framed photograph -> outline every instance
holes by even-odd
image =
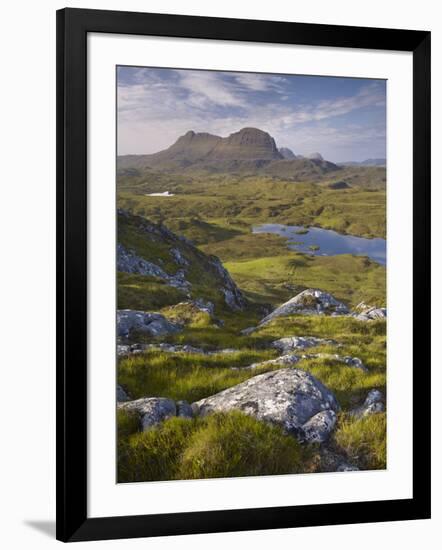
[[[74,541],[430,518],[430,32],[74,9],[57,11],[57,536],[62,541]]]

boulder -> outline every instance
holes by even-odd
[[[192,404],[193,413],[204,416],[213,412],[226,412],[232,410],[239,410],[260,420],[281,426],[286,432],[295,435],[300,441],[325,441],[333,428],[339,406],[334,394],[312,375],[302,370],[291,368],[287,368],[261,374],[212,396],[201,400]],[[313,419],[318,413],[330,412]]]
[[[307,348],[326,345],[331,345],[335,346],[339,344],[335,340],[329,339],[320,338],[309,336],[292,336],[290,337],[281,338],[271,343],[272,347],[277,349],[284,354],[294,350],[303,350]]]
[[[170,322],[162,315],[158,313],[153,313],[126,309],[126,310],[117,310],[117,335],[120,337],[126,338],[130,337],[131,333],[135,331],[146,333],[152,336],[163,336],[175,333],[182,329],[180,326]]]
[[[343,303],[337,300],[329,293],[316,289],[307,289],[297,295],[277,308],[271,313],[262,319],[260,325],[266,324],[277,317],[296,314],[307,315],[345,315],[349,313],[347,306]]]
[[[371,306],[362,302],[357,305],[355,309],[352,313],[352,316],[361,321],[368,321],[372,320],[385,319],[387,316],[387,312],[386,308],[379,308],[375,306]]]
[[[137,413],[140,417],[142,430],[145,431],[165,420],[176,415],[177,411],[176,406],[174,401],[166,398],[161,398],[151,397],[149,398],[143,398],[123,403],[118,403],[118,408],[121,409]]]
[[[334,428],[337,420],[336,414],[333,410],[329,409],[328,410],[322,411],[310,418],[303,426],[303,439],[308,442],[321,443],[327,440],[330,433]]]
[[[369,391],[364,402],[361,406],[354,409],[350,412],[351,415],[359,418],[362,417],[377,413],[385,412],[385,400],[382,392],[376,389],[373,389]]]

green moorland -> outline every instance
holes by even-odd
[[[157,222],[163,222],[200,244],[229,238],[237,234],[248,233],[252,225],[269,222],[296,225],[315,225],[345,233],[367,237],[385,237],[385,171],[371,167],[365,170],[347,169],[338,172],[339,179],[345,178],[352,183],[352,187],[345,189],[329,189],[328,184],[336,179],[336,175],[329,174],[322,181],[297,182],[260,175],[250,176],[215,175],[209,176],[192,175],[186,176],[158,174],[149,172],[139,177],[121,176],[118,181],[118,202],[119,206]],[[167,198],[146,196],[150,193],[165,191],[176,194]]]
[[[159,312],[172,321],[179,322],[183,328],[180,332],[161,338],[132,335],[135,342],[187,344],[213,351],[233,347],[236,352],[227,354],[171,353],[155,350],[120,358],[118,364],[118,382],[133,399],[149,396],[192,402],[207,397],[259,374],[280,367],[266,364],[251,370],[244,367],[278,357],[279,353],[269,346],[273,340],[287,336],[313,336],[335,339],[341,347],[321,346],[309,349],[309,353],[324,352],[359,357],[367,367],[367,372],[341,364],[331,358],[303,359],[295,367],[309,371],[335,393],[341,407],[337,426],[327,446],[361,469],[386,468],[386,414],[376,414],[358,420],[348,413],[362,403],[369,390],[376,388],[386,393],[386,321],[362,322],[349,317],[307,316],[296,315],[281,317],[245,336],[240,330],[257,324],[268,312],[306,288],[321,288],[353,308],[361,301],[384,307],[386,303],[386,272],[384,267],[362,255],[315,256],[288,250],[285,239],[275,235],[250,233],[253,225],[268,222],[329,228],[345,233],[369,237],[385,237],[385,170],[349,168],[339,171],[339,179],[347,181],[351,187],[346,189],[332,189],[327,185],[334,181],[330,174],[320,180],[302,183],[263,176],[253,176],[146,173],[120,176],[118,183],[118,206],[156,223],[162,223],[176,234],[185,236],[195,244],[202,255],[195,254],[183,241],[181,252],[190,257],[188,279],[192,284],[192,298],[200,297],[215,303],[215,316],[178,304],[188,299],[186,291],[171,287],[161,278],[130,273],[118,273],[118,308]],[[241,476],[326,471],[320,447],[302,445],[275,426],[270,426],[236,411],[191,419],[173,418],[146,432],[140,432],[138,419],[129,413],[118,411],[118,478],[120,482]],[[177,269],[170,256],[171,244],[141,236],[130,220],[119,218],[119,240],[124,246],[173,275]],[[246,310],[236,312],[227,308],[204,261],[206,255],[217,255],[247,299]],[[177,194],[172,197],[150,197],[145,194],[166,191]]]

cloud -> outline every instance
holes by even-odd
[[[312,97],[308,89],[302,90],[302,77],[283,77],[270,75],[187,70],[149,69],[139,68],[122,74],[118,81],[118,148],[120,154],[135,153],[152,153],[167,147],[188,130],[203,131],[225,136],[245,126],[255,126],[269,132],[276,140],[278,145],[292,147],[296,153],[305,154],[315,150],[334,156],[343,156],[345,160],[351,160],[353,152],[359,147],[362,155],[365,149],[368,156],[381,156],[380,151],[385,149],[385,87],[378,82],[354,83],[353,87],[336,85],[332,93],[326,86]]]
[[[236,94],[234,88],[230,87],[222,77],[216,73],[199,71],[176,71],[179,76],[179,85],[189,93],[187,100],[190,104],[199,107],[210,103],[223,106],[236,106],[247,107],[247,101]]]

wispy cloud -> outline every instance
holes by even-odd
[[[118,131],[119,153],[151,153],[167,147],[189,129],[227,135],[245,126],[255,126],[270,132],[279,144],[291,147],[298,153],[305,154],[314,150],[322,151],[332,160],[350,160],[357,155],[364,157],[382,156],[385,149],[385,84],[379,81],[319,78],[187,70],[125,68],[118,77]]]

